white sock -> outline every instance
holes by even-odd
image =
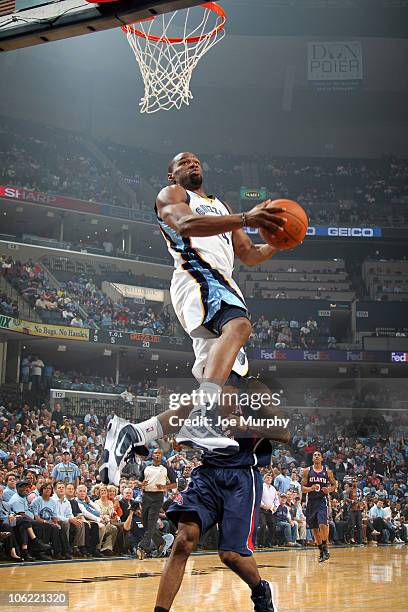
[[[150,442],[156,440],[163,438],[163,432],[161,424],[156,415],[147,420],[137,424],[132,424],[138,433],[141,433],[143,440],[143,444],[146,445]]]
[[[199,400],[199,407],[202,408],[202,416],[206,416],[205,415],[207,409],[206,404],[210,403],[211,409],[214,410],[218,403],[218,399],[223,388],[215,383],[208,382],[204,382],[200,384],[198,391],[200,393]]]

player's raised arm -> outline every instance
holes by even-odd
[[[233,231],[233,244],[235,256],[239,258],[245,265],[252,266],[257,265],[274,256],[279,250],[278,249],[266,244],[259,245],[255,245],[246,233],[241,229]]]
[[[178,184],[166,187],[160,191],[156,201],[157,210],[160,218],[180,235],[184,237],[201,237],[212,236],[240,229],[245,226],[254,227],[264,227],[272,231],[277,231],[285,223],[282,219],[276,216],[276,212],[280,212],[284,209],[262,208],[256,207],[247,213],[226,215],[200,215],[193,213],[188,204],[188,198],[186,190]]]
[[[249,266],[257,265],[274,256],[280,250],[267,244],[255,245],[247,234],[241,229],[233,231],[233,245],[235,255],[245,264]],[[247,213],[244,213],[246,221],[244,226],[251,227],[252,219],[258,217],[259,211],[266,210],[270,211],[273,215],[284,210],[283,208],[267,206],[271,203],[271,199],[257,205]],[[285,219],[278,217],[274,217],[275,224],[268,229],[273,232],[279,232],[285,223]]]

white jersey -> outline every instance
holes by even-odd
[[[222,234],[206,237],[193,237],[184,239],[180,237],[183,241],[183,246],[187,246],[194,250],[198,255],[214,269],[231,279],[234,263],[234,253],[232,241],[232,232],[227,232]],[[194,192],[186,190],[189,205],[193,213],[198,215],[221,216],[225,216],[231,213],[225,204],[217,198],[202,197]],[[168,249],[174,260],[175,268],[181,267],[185,262],[183,254],[168,241]]]
[[[215,334],[205,326],[217,313],[223,305],[231,305],[248,311],[241,291],[232,277],[234,262],[234,251],[232,241],[232,231],[209,237],[183,237],[165,223],[157,213],[158,221],[169,251],[173,258],[175,267],[170,289],[172,303],[177,316],[185,331],[193,338],[214,338]],[[230,211],[220,199],[201,196],[194,192],[186,190],[189,205],[193,213],[199,215],[229,215]],[[201,355],[200,362],[207,351],[203,343],[194,345],[197,359]],[[238,373],[242,375],[248,370],[246,356],[243,364],[241,355]]]

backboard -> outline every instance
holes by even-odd
[[[90,4],[84,0],[61,0],[52,2],[41,0],[0,0],[0,51],[6,51],[31,46],[75,36],[122,26],[149,17],[201,4],[202,0],[123,0],[101,4]]]

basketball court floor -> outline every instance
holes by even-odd
[[[403,612],[408,610],[408,546],[401,545],[372,548],[333,548],[330,560],[324,564],[318,564],[316,549],[296,550],[276,550],[255,553],[263,577],[274,583],[279,612],[301,612],[314,611],[347,612],[360,611],[369,612],[397,610]],[[43,612],[59,609],[121,612],[152,612],[159,580],[165,560],[122,560],[52,562],[0,568],[1,591],[29,591],[66,592],[69,598],[69,607],[40,605]],[[224,567],[215,553],[194,554],[189,560],[184,580],[172,612],[250,612],[252,608],[248,588],[237,577]],[[38,606],[24,605],[23,610],[38,610]],[[3,600],[2,611],[12,610],[15,606],[5,605]]]

